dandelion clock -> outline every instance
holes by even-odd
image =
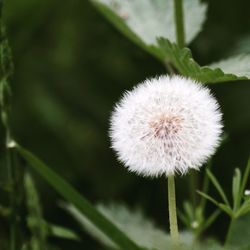
[[[222,130],[222,116],[217,101],[211,94],[209,89],[194,81],[180,76],[163,76],[147,80],[140,84],[130,91],[126,92],[116,106],[111,117],[111,123],[110,134],[112,147],[116,152],[119,159],[129,171],[134,172],[143,176],[156,177],[164,175],[168,177],[169,183],[169,196],[173,202],[169,201],[169,210],[175,210],[174,181],[174,174],[186,174],[189,169],[199,169],[214,152],[220,141],[220,137]],[[178,239],[177,222],[173,221],[170,234],[174,233],[175,243]],[[176,215],[170,214],[170,225]]]

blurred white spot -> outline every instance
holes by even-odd
[[[245,190],[244,194],[245,196],[249,196],[250,194],[250,190]]]
[[[14,140],[10,140],[7,144],[8,149],[9,148],[13,148],[16,147],[17,144],[16,143]]]
[[[193,221],[191,224],[191,227],[194,229],[198,228],[199,225],[197,221]]]

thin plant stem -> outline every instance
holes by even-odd
[[[10,218],[10,250],[19,250],[21,245],[20,243],[21,235],[22,230],[19,227],[19,214],[20,196],[21,189],[19,181],[19,174],[18,176],[19,169],[15,163],[14,150],[11,146],[12,140],[11,132],[9,123],[10,103],[10,99],[11,93],[10,89],[9,78],[12,74],[13,70],[13,66],[12,62],[11,53],[6,36],[4,27],[2,19],[2,14],[3,0],[0,0],[0,99],[1,121],[3,125],[5,137],[5,151],[6,161],[7,177],[7,181],[10,187],[9,194]]]
[[[234,218],[232,216],[231,219],[227,233],[225,241],[224,246],[227,246],[229,242],[229,239],[231,235],[232,231],[232,227],[234,222]]]
[[[15,177],[12,161],[12,153],[11,151],[7,149],[6,152],[6,162],[7,166],[9,183],[11,183],[11,187],[9,195],[9,201],[11,210],[10,219],[10,249],[13,250],[17,250],[18,248],[17,243],[18,245],[18,229],[17,214],[17,210],[14,186],[15,186],[14,181]]]
[[[175,74],[175,72],[170,62],[166,61],[164,62],[165,66],[165,67],[169,74],[171,75]]]
[[[179,236],[177,219],[176,204],[175,185],[175,183],[174,176],[169,176],[168,179],[168,198],[169,214],[170,232],[171,239],[172,243],[172,249],[174,250],[178,250],[179,248]]]
[[[5,101],[7,92],[5,88],[7,88],[8,84],[6,80],[2,79],[0,83],[1,85],[1,115],[3,126],[5,130],[5,158],[7,173],[7,180],[9,184],[10,188],[9,193],[9,204],[11,213],[10,214],[10,250],[18,250],[20,246],[18,246],[19,238],[18,218],[18,197],[16,177],[16,171],[14,166],[13,157],[13,149],[9,146],[11,143],[11,134],[9,124],[9,117],[8,113],[9,109],[8,105]],[[2,44],[1,47],[1,68],[5,67],[2,65],[4,62],[2,54]]]
[[[9,193],[9,204],[11,213],[10,214],[10,250],[16,250],[20,249],[19,240],[20,231],[19,226],[18,218],[19,202],[18,202],[20,187],[18,187],[17,172],[15,168],[14,157],[13,158],[14,150],[10,146],[12,140],[9,123],[9,113],[8,115],[9,108],[4,101],[1,104],[1,115],[2,121],[5,131],[5,154],[7,174],[7,180],[9,184],[10,188]],[[1,82],[1,100],[5,99],[6,90],[5,89],[8,83],[4,79]],[[3,63],[2,61],[1,59],[1,63]]]
[[[175,22],[175,26],[176,40],[179,47],[181,48],[185,46],[185,35],[184,26],[183,15],[184,17],[183,10],[183,5],[182,0],[173,0],[174,2],[174,8]],[[175,72],[171,65],[171,64],[166,61],[164,62],[165,66],[170,75],[173,75]]]
[[[183,48],[185,45],[185,39],[184,22],[183,4],[182,0],[174,0],[174,11],[175,15],[176,39],[177,43],[180,48]]]
[[[203,181],[202,192],[204,193],[208,193],[210,181],[210,179],[209,179],[207,174],[205,173]],[[200,202],[200,206],[203,212],[205,209],[205,208],[207,200],[205,197],[201,196]],[[211,169],[212,164],[212,160],[210,159],[207,165],[207,169]]]

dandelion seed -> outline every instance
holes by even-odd
[[[110,134],[113,149],[117,152],[119,160],[124,163],[128,170],[146,176],[156,177],[162,175],[173,175],[176,173],[184,174],[191,168],[198,169],[214,152],[219,143],[222,130],[222,115],[219,109],[219,105],[208,89],[200,84],[192,80],[178,76],[169,77],[167,76],[160,77],[147,80],[140,84],[131,91],[125,93],[122,99],[116,106],[112,114]]]

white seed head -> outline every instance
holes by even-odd
[[[172,175],[176,173],[184,174],[191,168],[198,169],[214,152],[219,143],[222,130],[222,116],[217,101],[210,93],[209,89],[194,81],[180,76],[163,76],[147,80],[140,84],[131,91],[125,93],[122,99],[116,106],[112,114],[110,134],[113,149],[117,152],[119,160],[131,171],[146,176],[156,177],[162,175]]]

